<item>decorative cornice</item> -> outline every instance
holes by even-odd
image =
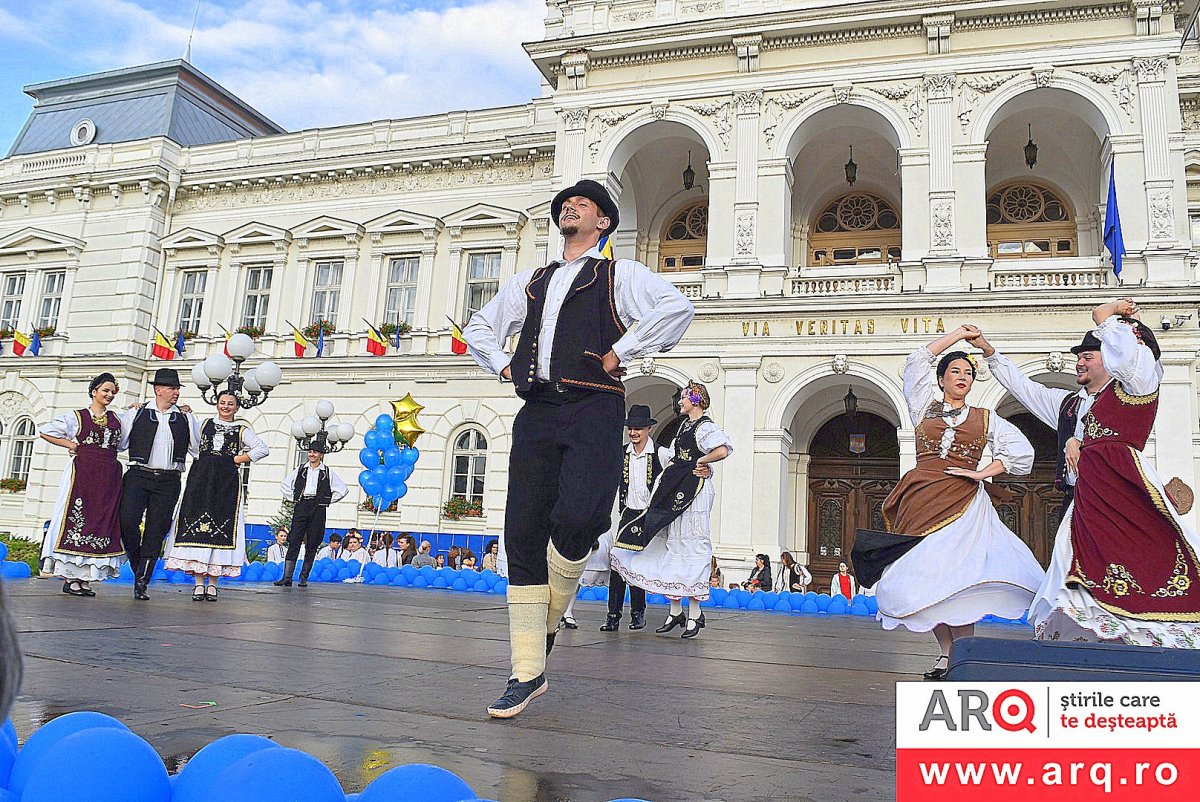
[[[1066,22],[1092,21],[1119,18],[1128,18],[1132,16],[1132,8],[1128,2],[1121,2],[1069,8],[1050,9],[992,14],[975,17],[956,17],[954,25],[955,30],[977,30],[1034,26]]]
[[[920,22],[895,25],[874,26],[844,30],[834,30],[792,35],[765,39],[761,49],[774,50],[790,48],[805,47],[910,37],[924,34],[924,26]]]

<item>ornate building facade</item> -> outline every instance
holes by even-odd
[[[544,38],[525,47],[544,80],[541,96],[524,105],[286,133],[185,63],[175,62],[28,87],[38,103],[0,172],[0,329],[47,331],[40,357],[0,355],[0,463],[4,477],[28,480],[24,491],[0,493],[0,527],[35,535],[51,508],[63,455],[36,444],[32,423],[85,404],[86,378],[103,369],[119,375],[127,403],[146,390],[152,329],[191,334],[181,370],[222,346],[224,329],[262,330],[258,350],[283,364],[286,383],[244,416],[274,450],[250,475],[250,521],[265,521],[278,507],[277,482],[293,463],[289,424],[326,396],[360,432],[408,391],[424,405],[422,455],[399,511],[382,518],[388,529],[496,534],[502,528],[511,424],[520,403],[509,389],[451,352],[449,318],[462,324],[510,275],[553,259],[558,247],[548,203],[557,188],[584,176],[607,183],[622,208],[614,249],[668,275],[697,306],[697,319],[677,350],[630,365],[629,397],[668,419],[671,392],[690,377],[709,384],[716,417],[736,445],[720,472],[713,524],[718,554],[730,569],[749,568],[755,552],[794,551],[825,577],[849,551],[855,527],[877,524],[881,499],[916,456],[902,392],[899,371],[907,354],[963,320],[976,323],[1032,376],[1066,388],[1074,385],[1070,354],[1097,302],[1132,293],[1162,331],[1164,378],[1157,436],[1149,447],[1164,475],[1197,487],[1197,271],[1200,228],[1200,50],[1193,35],[1195,0],[1069,0],[975,3],[854,0],[832,7],[801,0],[550,0]],[[1015,496],[1000,512],[1044,560],[1054,533],[1053,438],[983,374],[971,401],[1015,418],[1040,448],[1034,476],[1008,483]],[[1127,252],[1119,287],[1102,243],[1110,171],[1115,177]],[[293,358],[291,325],[331,322],[324,357]],[[412,327],[382,358],[366,355],[366,321]],[[454,495],[482,502],[483,517],[448,521],[442,507]],[[345,504],[331,513],[331,525],[369,524],[373,516]],[[358,471],[349,450],[331,461],[349,479]]]

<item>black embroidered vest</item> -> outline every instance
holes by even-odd
[[[510,367],[511,377],[518,394],[524,396],[536,379],[539,348],[551,348],[550,373],[549,380],[580,390],[624,394],[623,384],[603,370],[602,359],[626,331],[616,312],[615,289],[615,261],[588,259],[580,269],[567,294],[558,315],[553,344],[538,342],[550,278],[561,266],[555,263],[535,271],[526,288],[527,314]]]
[[[662,471],[661,463],[657,454],[657,448],[648,444],[646,449],[650,450],[645,479],[648,493],[653,491],[655,482]],[[630,473],[631,453],[627,448],[624,455],[623,472],[619,495],[619,506],[623,511],[626,507],[626,500],[631,480]]]
[[[241,424],[223,424],[226,432],[222,446],[220,450],[215,450],[213,445],[217,429],[217,423],[211,419],[206,422],[202,428],[199,448],[201,455],[209,454],[233,457],[237,456],[241,450]]]
[[[129,454],[131,462],[145,465],[149,462],[151,450],[158,429],[157,410],[153,417],[149,406],[144,406],[135,418],[129,437]],[[173,462],[183,464],[187,455],[191,431],[185,414],[176,411],[170,414],[169,425],[173,441]]]
[[[316,501],[318,505],[327,506],[333,501],[328,469],[323,466],[319,470],[316,492]],[[293,502],[299,502],[303,496],[306,486],[309,467],[307,464],[299,468],[293,490]]]
[[[1078,410],[1082,400],[1077,394],[1072,394],[1063,399],[1060,405],[1057,429],[1058,441],[1058,447],[1056,461],[1054,487],[1061,492],[1073,492],[1074,487],[1067,482],[1067,476],[1065,456],[1065,449],[1067,441],[1074,435],[1078,418]]]
[[[698,444],[695,433],[703,422],[714,422],[706,415],[695,421],[694,425],[688,425],[689,423],[686,419],[680,428],[674,442],[674,453],[673,460],[683,462],[694,462],[704,455]]]

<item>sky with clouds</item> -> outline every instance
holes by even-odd
[[[202,0],[192,46],[193,65],[288,130],[526,102],[539,94],[539,75],[520,45],[542,37],[545,0]],[[195,11],[195,0],[0,0],[0,156],[7,152],[32,108],[33,100],[21,91],[24,85],[182,57]]]

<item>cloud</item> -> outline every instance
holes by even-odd
[[[541,38],[545,0],[459,0],[449,3],[426,0],[428,7],[375,0],[323,0],[204,0],[192,44],[192,64],[252,106],[290,130],[525,102],[538,94],[540,77],[521,47],[521,42]],[[36,35],[37,30],[56,30],[64,34],[40,47],[51,61],[63,61],[72,72],[46,76],[45,80],[179,57],[186,46],[193,8],[190,3],[163,3],[163,9],[130,0],[49,0],[28,10],[9,14],[13,27],[0,35],[0,42]]]

